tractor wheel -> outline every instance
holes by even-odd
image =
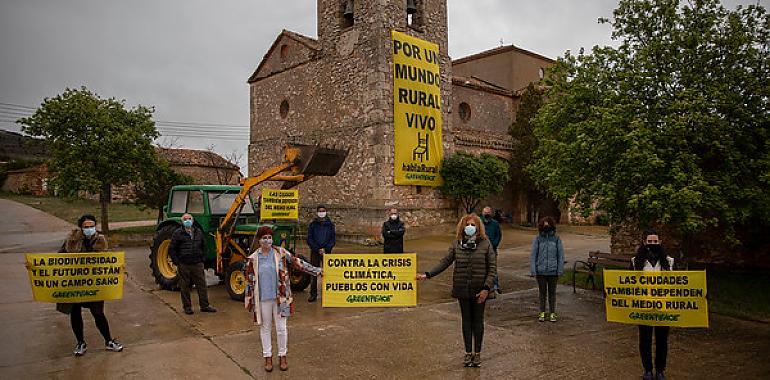
[[[156,282],[161,288],[167,290],[174,290],[178,289],[178,282],[177,267],[172,262],[168,250],[170,243],[171,236],[178,226],[174,225],[167,225],[156,232],[149,257],[150,261],[150,267]]]
[[[225,282],[227,291],[231,298],[238,301],[243,301],[247,284],[247,279],[244,272],[245,261],[239,261],[230,264],[227,268]]]
[[[290,274],[291,290],[297,292],[302,291],[308,287],[312,279],[311,275],[296,269],[290,267]],[[305,261],[310,262],[310,261],[302,255],[297,254],[298,257]]]

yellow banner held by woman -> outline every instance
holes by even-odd
[[[393,30],[392,34],[394,85],[394,185],[442,186],[443,180],[439,174],[443,154],[442,127],[441,79],[439,61],[439,45]]]
[[[65,303],[73,303],[97,301],[121,299],[123,294],[125,259],[124,252],[96,252],[94,253],[82,253],[26,254],[26,260],[30,282],[32,289],[34,300],[42,302]]]
[[[286,190],[262,189],[260,204],[260,220],[272,220],[276,219],[287,220],[294,220],[298,219],[299,201],[299,194],[298,190]]]
[[[416,271],[416,254],[412,253],[406,254],[327,254],[323,256],[323,288],[322,307],[392,307],[415,306],[417,298],[415,281]]]
[[[708,313],[706,277],[706,271],[637,271],[603,270],[607,321],[641,325],[687,327],[708,327]]]

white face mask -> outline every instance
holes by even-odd
[[[327,212],[323,211],[325,212],[318,212],[317,214],[319,218],[325,218],[327,214]]]
[[[391,220],[396,220],[398,217],[398,215],[396,214],[391,214],[390,217]]]
[[[467,236],[471,236],[475,235],[476,231],[476,227],[471,225],[467,225],[464,229],[464,231]]]
[[[260,239],[261,244],[266,247],[271,246],[273,242],[272,238],[262,238],[264,239]]]

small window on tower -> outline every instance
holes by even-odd
[[[406,0],[407,25],[415,29],[421,30],[423,25],[423,0]]]
[[[468,103],[464,102],[461,102],[459,106],[459,116],[463,123],[465,123],[469,121],[471,117],[471,109]]]
[[[341,0],[341,8],[342,20],[341,24],[342,28],[348,28],[354,26],[354,0]]]
[[[544,78],[545,72],[544,68],[539,68],[539,78],[542,79]]]
[[[280,48],[280,58],[282,62],[286,60],[288,56],[289,52],[289,46],[287,45],[282,45]]]
[[[289,104],[287,100],[283,100],[280,105],[280,106],[279,110],[281,118],[285,118],[284,119],[288,116],[289,108]]]

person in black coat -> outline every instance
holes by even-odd
[[[197,290],[201,312],[217,312],[209,303],[204,269],[205,247],[205,239],[202,229],[193,223],[193,217],[189,214],[183,214],[182,219],[182,225],[172,234],[168,250],[171,260],[177,267],[181,297],[184,313],[193,314],[190,295],[190,291],[193,283]]]
[[[403,253],[403,237],[405,233],[405,224],[400,220],[397,208],[391,208],[389,211],[389,219],[383,223],[382,229],[382,233],[384,244],[384,253]]]
[[[307,239],[307,243],[311,251],[311,264],[317,267],[321,267],[322,256],[327,253],[331,253],[333,248],[336,243],[336,236],[335,225],[327,216],[327,208],[323,205],[318,205],[317,210],[317,217],[308,225]],[[313,277],[311,281],[311,287],[308,302],[314,302],[317,298],[317,277]]]

